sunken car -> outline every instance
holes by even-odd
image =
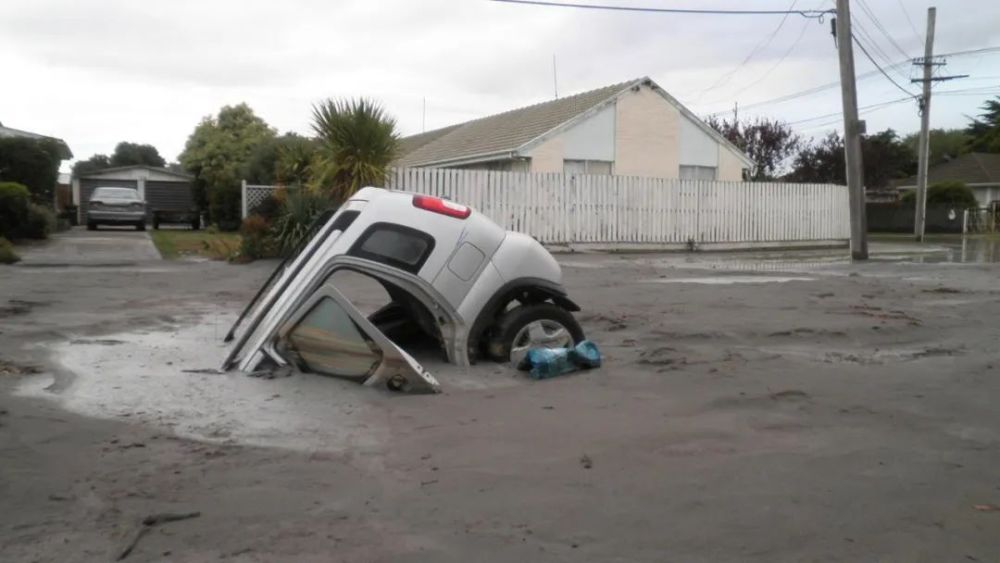
[[[572,313],[579,310],[561,284],[561,270],[555,259],[538,241],[524,234],[506,230],[469,207],[442,198],[366,186],[327,218],[321,218],[314,234],[296,256],[279,266],[240,316],[225,339],[232,343],[222,369],[256,370],[290,365],[304,371],[346,378],[399,391],[439,392],[439,383],[399,346],[395,336],[416,329],[439,346],[451,363],[464,366],[482,359],[516,363],[532,347],[570,347],[585,338]],[[346,269],[376,279],[385,289],[392,302],[366,317],[333,285],[332,275]]]

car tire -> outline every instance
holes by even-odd
[[[146,230],[146,226],[144,222],[140,222],[136,224],[136,230],[139,231],[144,231]]]
[[[519,306],[503,313],[492,329],[487,351],[493,360],[501,362],[518,361],[528,349],[535,347],[561,347],[572,346],[585,339],[583,331],[571,313],[556,305],[549,303],[541,303]],[[533,335],[529,333],[533,330],[541,333]]]
[[[97,224],[94,222],[88,221],[87,226],[87,230],[89,231],[93,231],[97,230]]]

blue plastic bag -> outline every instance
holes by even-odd
[[[559,348],[555,349],[543,348],[536,348],[529,350],[518,366],[519,369],[529,371],[529,375],[534,379],[545,379],[579,370],[600,367],[602,360],[599,350],[595,344],[588,340],[584,340],[572,348]]]

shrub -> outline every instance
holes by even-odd
[[[19,233],[21,237],[32,239],[45,239],[56,230],[57,224],[57,220],[54,212],[46,207],[35,204],[29,204],[27,217],[22,225]]]
[[[0,182],[0,237],[13,238],[20,236],[20,231],[28,216],[29,194],[27,187],[22,184],[11,182]]]
[[[268,196],[258,204],[253,213],[263,218],[270,223],[277,218],[281,214],[283,205],[287,195],[285,189],[281,188]]]
[[[241,190],[239,184],[225,184],[214,188],[208,193],[210,219],[223,231],[235,231],[239,229],[241,222],[240,216],[241,200]]]
[[[979,206],[972,189],[962,182],[958,181],[944,181],[930,186],[927,191],[927,202],[928,206],[938,205],[955,207],[960,209],[975,208]],[[916,199],[915,189],[905,193],[901,199],[904,204],[914,204]]]
[[[12,264],[17,262],[21,259],[15,252],[12,244],[4,237],[0,237],[0,264]]]
[[[294,252],[309,233],[310,228],[317,217],[331,206],[330,200],[325,196],[313,190],[302,188],[296,188],[288,192],[281,214],[275,222],[273,231],[276,244],[281,255],[287,256]]]
[[[270,226],[268,221],[259,215],[252,215],[244,219],[240,229],[241,237],[240,256],[246,260],[256,259],[265,257],[269,255],[270,239],[269,240]]]

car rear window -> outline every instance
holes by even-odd
[[[350,250],[349,254],[393,266],[416,274],[431,252],[434,246],[434,239],[428,234],[418,230],[390,223],[376,223],[368,228]]]
[[[138,195],[136,191],[128,188],[97,188],[94,192],[92,198],[98,198],[117,199],[138,200]]]

